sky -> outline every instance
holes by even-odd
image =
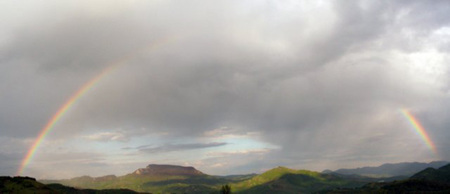
[[[174,0],[134,1],[34,0],[18,1],[6,0],[0,3],[0,175],[15,175],[40,133],[61,108],[88,83],[93,83],[59,118],[43,139],[21,174],[38,178],[68,178],[85,175],[100,176],[109,174],[124,175],[149,164],[168,164],[192,166],[205,173],[215,175],[258,173],[279,166],[300,169],[318,170],[371,166],[397,162],[450,160],[450,74],[450,1],[354,1],[240,0],[212,1],[206,0],[178,1]],[[422,126],[434,146],[434,152],[402,112],[408,111]]]

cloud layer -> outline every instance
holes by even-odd
[[[85,2],[30,2],[33,9],[18,3],[6,3],[0,11],[6,20],[0,34],[0,119],[1,139],[14,138],[14,151],[2,146],[0,153],[2,160],[1,173],[12,174],[11,165],[20,163],[20,157],[58,108],[85,83],[113,64],[120,62],[121,66],[101,80],[77,102],[57,124],[40,150],[51,150],[56,154],[75,153],[88,153],[95,157],[84,166],[80,164],[65,176],[92,172],[87,164],[101,164],[96,174],[127,164],[134,168],[146,166],[150,162],[184,163],[175,153],[186,151],[185,155],[197,155],[186,162],[212,174],[231,172],[255,172],[280,165],[298,168],[322,169],[377,164],[384,162],[450,160],[448,139],[449,77],[450,4],[446,1],[400,1],[360,1],[356,2],[310,1],[196,1],[188,2],[162,1],[123,3],[117,4],[105,1]],[[408,109],[421,121],[439,150],[439,156],[430,152],[398,111],[402,108]],[[35,176],[59,176],[43,166],[51,161],[37,160],[31,164],[29,172]],[[260,157],[258,161],[245,162],[246,155]],[[123,147],[136,148],[143,145],[154,145],[133,151]],[[123,169],[109,174],[125,173],[135,169]],[[40,152],[43,158],[51,151]],[[211,152],[223,153],[219,157]]]

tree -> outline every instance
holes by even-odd
[[[231,188],[227,183],[226,185],[222,185],[220,192],[222,194],[231,194]]]

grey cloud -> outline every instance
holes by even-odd
[[[146,144],[148,145],[143,145],[135,147],[124,147],[121,149],[128,150],[134,150],[135,149],[140,150],[144,148],[150,147],[153,145],[151,144]]]
[[[301,109],[309,104],[293,101],[296,97],[314,101],[314,95],[330,95],[323,93],[329,91],[327,87],[340,87],[332,85],[334,81],[320,75],[322,67],[329,61],[341,56],[354,44],[363,45],[366,41],[371,40],[383,34],[380,25],[375,25],[376,29],[370,29],[368,25],[373,20],[379,23],[387,21],[376,19],[379,14],[368,12],[363,16],[346,14],[354,12],[364,12],[357,7],[350,8],[340,5],[338,9],[343,9],[341,19],[327,36],[318,39],[324,43],[313,41],[310,49],[313,54],[310,58],[324,61],[318,62],[306,62],[302,59],[294,58],[289,61],[276,61],[265,53],[253,53],[247,50],[245,45],[236,46],[226,42],[228,37],[221,34],[211,34],[221,37],[213,39],[204,38],[198,40],[194,43],[182,41],[173,46],[176,57],[152,59],[147,64],[144,59],[129,72],[125,72],[122,76],[132,79],[116,81],[111,84],[117,87],[113,90],[106,89],[99,95],[104,96],[109,93],[107,98],[92,98],[90,104],[95,104],[75,115],[81,117],[73,120],[88,121],[87,125],[93,125],[84,115],[92,118],[91,114],[84,114],[90,112],[100,116],[105,108],[109,113],[103,118],[94,117],[96,123],[110,123],[110,118],[120,118],[126,122],[133,120],[134,126],[138,123],[145,126],[150,124],[159,130],[167,130],[184,133],[178,128],[183,128],[187,134],[198,133],[197,130],[206,130],[218,127],[218,125],[237,122],[244,125],[253,125],[253,123],[263,126],[269,126],[263,121],[270,121],[271,115],[278,115],[275,109],[290,116],[280,115],[281,123],[289,128],[299,122],[293,117],[296,113],[305,114]],[[367,85],[362,85],[357,87],[370,87],[384,77],[386,73],[384,69],[376,69],[375,77],[368,76]],[[325,87],[320,88],[315,86],[315,79],[321,79]],[[314,70],[303,71],[305,64],[310,65]],[[381,11],[379,7],[372,7],[371,11]],[[256,54],[263,54],[259,58],[251,57]],[[301,49],[295,50],[302,57]],[[319,75],[310,76],[308,72]],[[132,118],[150,118],[145,120]],[[329,99],[323,99],[327,102],[332,103]],[[384,85],[375,87],[383,89]],[[344,81],[352,84],[352,80]],[[291,98],[285,102],[283,98]],[[327,108],[325,103],[322,108]],[[319,108],[318,115],[322,112]]]
[[[200,170],[204,172],[209,174],[224,175],[236,174],[257,173],[263,172],[263,171],[274,167],[280,164],[279,161],[275,161],[272,157],[268,157],[273,150],[266,150],[251,150],[232,152],[214,152],[207,155],[208,157],[197,162],[201,164],[190,164],[188,165],[198,166]]]
[[[92,135],[85,136],[85,138],[94,141],[120,141],[124,142],[129,141],[129,137],[126,136],[126,134],[119,132],[99,132],[101,133],[90,134]]]
[[[373,155],[381,160],[398,161],[404,158],[417,160],[430,158],[425,151],[415,158],[409,156],[418,144],[411,144],[409,132],[405,132],[408,126],[396,112],[398,108],[411,108],[417,112],[429,112],[430,117],[444,117],[436,121],[423,121],[436,130],[429,130],[445,158],[449,158],[445,138],[449,135],[445,130],[449,124],[445,119],[448,97],[444,90],[448,89],[448,79],[438,80],[444,89],[419,81],[409,60],[412,54],[437,47],[429,35],[436,30],[449,26],[449,1],[384,1],[328,2],[323,5],[313,5],[309,2],[285,4],[232,1],[209,2],[198,1],[194,3],[176,2],[145,3],[141,6],[131,7],[106,16],[84,15],[79,11],[58,15],[61,22],[37,22],[32,25],[20,25],[1,50],[0,59],[5,71],[0,71],[0,127],[3,136],[34,137],[64,102],[85,83],[97,75],[113,62],[131,55],[118,69],[104,78],[72,107],[51,132],[54,138],[69,138],[84,131],[124,128],[129,140],[147,133],[162,132],[170,134],[160,138],[181,137],[202,137],[209,131],[225,126],[240,130],[232,133],[241,134],[257,131],[260,139],[282,148],[270,154],[279,160],[280,165],[297,165],[302,162],[313,165],[308,159],[345,161],[344,163],[367,160]],[[224,146],[219,144],[194,143],[190,144],[168,144],[163,146],[129,148],[148,153],[156,153]],[[170,40],[141,53],[140,50],[164,39]],[[443,68],[442,77],[448,77],[448,69]],[[436,49],[447,57],[448,50]],[[34,31],[35,27],[46,24],[44,28]]]
[[[17,167],[17,161],[20,161],[22,158],[23,154],[19,153],[0,153],[0,157],[2,161],[2,165],[0,165],[0,175],[4,176],[5,175],[13,175],[16,173]]]
[[[216,147],[227,145],[227,143],[221,142],[213,142],[211,143],[198,143],[178,144],[168,144],[161,146],[154,147],[146,146],[143,147],[141,146],[137,148],[140,151],[147,153],[153,153],[151,154],[158,153],[164,153],[169,152],[182,151],[200,149]]]

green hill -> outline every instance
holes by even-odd
[[[198,177],[172,176],[146,176],[130,174],[128,175],[122,176],[112,180],[103,180],[99,181],[91,177],[82,177],[65,180],[46,180],[45,183],[58,183],[60,184],[78,188],[91,189],[130,189],[139,192],[166,193],[193,193],[194,190],[198,193],[208,193],[216,190],[213,186],[217,181],[213,180],[210,176]]]
[[[233,184],[231,184],[232,191],[239,193],[309,193],[331,188],[344,187],[358,187],[366,183],[361,182],[346,180],[337,176],[326,174],[322,174],[317,172],[305,170],[295,170],[283,167],[277,167],[262,174],[254,177],[248,180]]]

